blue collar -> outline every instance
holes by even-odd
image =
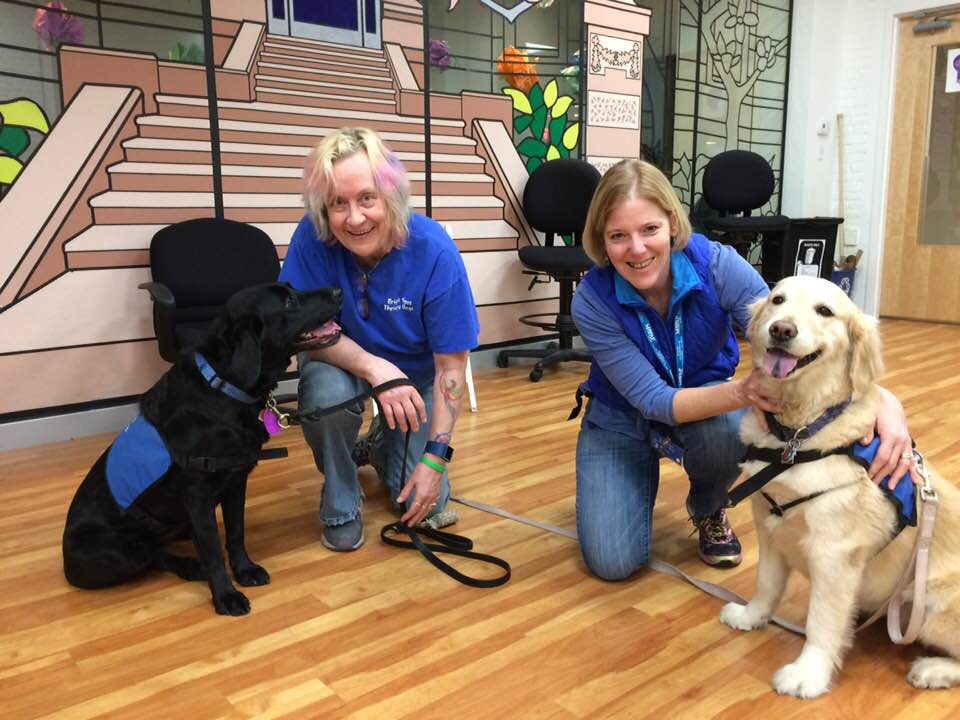
[[[198,352],[194,352],[194,359],[198,369],[211,388],[220,390],[225,394],[232,398],[247,404],[259,404],[259,400],[251,396],[241,389],[233,385],[219,376],[204,356]]]
[[[683,250],[671,252],[671,269],[672,283],[670,303],[668,317],[672,317],[676,305],[691,291],[700,285],[700,279],[691,261]],[[648,303],[634,287],[614,270],[615,291],[617,300],[620,304],[630,307],[649,307]]]

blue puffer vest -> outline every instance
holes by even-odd
[[[675,386],[674,381],[660,363],[647,340],[637,314],[641,312],[648,318],[662,353],[676,371],[674,329],[676,313],[683,312],[684,370],[683,387],[699,387],[711,382],[722,381],[732,376],[739,361],[739,352],[730,314],[721,308],[710,270],[711,244],[703,235],[693,234],[686,248],[671,255],[673,286],[668,319],[666,320],[623,281],[611,266],[595,267],[585,275],[582,281],[592,289],[619,321],[625,333],[638,347],[663,379],[671,386]],[[597,399],[610,407],[624,411],[636,411],[607,379],[595,360],[584,387]],[[617,289],[618,284],[622,285],[619,299]]]

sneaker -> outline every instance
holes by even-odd
[[[360,516],[341,525],[325,525],[321,538],[322,544],[329,549],[338,552],[348,552],[360,548],[364,542],[364,529],[362,519]]]
[[[699,533],[698,555],[704,563],[717,567],[736,567],[742,562],[742,552],[741,545],[728,520],[724,510],[720,509],[711,515],[699,520],[692,519]]]
[[[419,523],[419,526],[425,526],[435,530],[439,530],[445,527],[455,524],[459,519],[458,512],[454,509],[446,509],[428,517]]]
[[[382,444],[383,438],[383,431],[380,419],[380,414],[372,418],[368,431],[355,442],[351,455],[352,460],[358,468],[371,463],[372,449],[373,448]]]

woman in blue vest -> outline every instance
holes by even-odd
[[[430,517],[435,527],[451,523],[456,516],[444,509],[451,492],[446,467],[452,456],[451,438],[465,389],[467,352],[478,344],[479,324],[471,288],[457,246],[437,222],[410,211],[410,185],[402,165],[371,129],[344,129],[331,133],[314,148],[306,163],[304,197],[307,209],[291,240],[279,279],[300,290],[331,286],[341,287],[345,296],[337,321],[343,329],[339,342],[325,349],[299,354],[299,403],[302,410],[331,407],[389,380],[408,377],[415,386],[401,386],[378,393],[383,412],[382,433],[370,449],[370,459],[406,524],[414,525]],[[363,545],[362,494],[352,453],[362,422],[363,405],[359,403],[304,426],[304,434],[324,479],[320,508],[323,544],[335,551],[352,551]]]
[[[692,233],[685,211],[666,177],[654,165],[638,160],[624,160],[607,171],[597,189],[587,217],[582,245],[596,265],[580,282],[573,301],[573,317],[594,358],[584,390],[590,398],[578,438],[576,508],[581,549],[590,571],[605,579],[624,579],[646,563],[650,552],[653,508],[658,488],[660,456],[682,463],[691,483],[686,508],[699,532],[699,557],[708,564],[729,568],[741,562],[741,546],[724,513],[727,490],[738,474],[738,462],[745,451],[737,435],[741,419],[748,406],[763,411],[777,410],[771,399],[762,395],[759,369],[742,379],[730,380],[740,360],[734,326],[743,332],[749,321],[749,305],[769,291],[760,275],[734,249]],[[875,479],[893,473],[893,483],[910,468],[900,457],[911,446],[902,407],[890,393],[882,391],[884,401],[877,425],[884,449],[869,470]]]

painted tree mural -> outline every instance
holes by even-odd
[[[703,30],[702,37],[710,56],[715,76],[719,79],[726,94],[726,145],[721,149],[735,149],[738,145],[738,131],[742,106],[760,77],[775,66],[778,55],[788,47],[788,37],[776,38],[758,34],[759,17],[756,11],[757,0],[718,0],[703,12],[702,24]],[[681,0],[683,9],[696,20],[698,0]]]

